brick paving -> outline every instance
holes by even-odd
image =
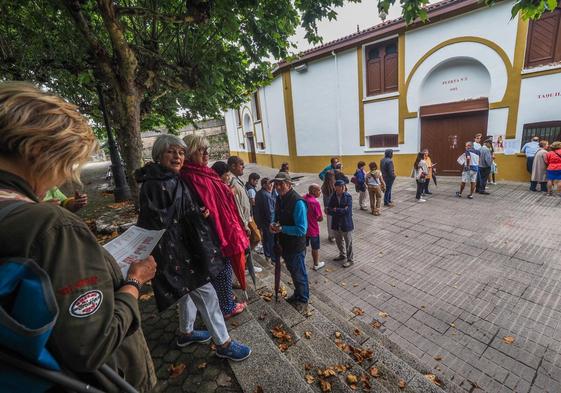
[[[355,265],[347,270],[330,260],[337,255],[336,247],[326,240],[325,223],[322,223],[322,258],[328,263],[325,270],[309,273],[314,290],[321,291],[347,309],[357,306],[365,310],[364,320],[370,323],[374,318],[383,323],[386,334],[403,348],[442,372],[468,392],[561,392],[561,228],[558,224],[561,216],[561,198],[529,192],[527,184],[505,183],[489,186],[490,196],[477,195],[473,200],[453,196],[458,186],[457,179],[439,178],[438,188],[431,184],[433,193],[423,205],[414,201],[415,185],[410,178],[399,178],[394,186],[395,208],[382,210],[382,216],[376,217],[358,209],[358,198],[353,189],[355,231],[354,235]],[[310,183],[319,181],[316,175],[307,174],[295,188],[304,193]],[[249,164],[246,168],[246,176],[253,171],[270,176],[277,171]],[[504,337],[514,337],[513,344],[506,344]],[[388,314],[386,318],[379,316],[380,311]]]

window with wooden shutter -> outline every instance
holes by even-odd
[[[545,12],[540,19],[536,20],[530,22],[527,44],[526,55],[526,67],[531,67],[548,64],[561,61],[561,9],[557,8],[552,12]]]
[[[398,147],[398,134],[381,134],[379,135],[374,135],[368,136],[368,142],[369,148],[379,148]]]
[[[390,41],[366,47],[366,85],[367,96],[371,96],[379,94],[397,91],[398,87],[398,59],[397,40]]]
[[[261,111],[259,97],[259,93],[254,91],[252,99],[253,112],[254,116],[254,121],[261,121]]]

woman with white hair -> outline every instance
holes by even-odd
[[[219,305],[217,294],[210,280],[224,269],[224,260],[221,254],[219,244],[207,209],[201,205],[184,182],[180,179],[179,174],[184,162],[186,146],[180,138],[168,134],[159,136],[153,146],[152,155],[155,163],[150,163],[136,172],[137,181],[142,183],[140,194],[140,209],[138,225],[143,228],[159,230],[167,229],[153,252],[157,265],[157,269],[153,284],[155,298],[159,310],[163,311],[175,303],[179,301],[179,311],[180,335],[177,339],[177,345],[182,347],[195,343],[205,343],[214,340],[217,356],[237,361],[247,358],[252,351],[248,347],[230,339]],[[197,309],[210,332],[202,330],[193,330]]]

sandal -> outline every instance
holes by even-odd
[[[246,303],[244,302],[242,303],[236,303],[231,313],[224,315],[224,319],[227,320],[239,314],[244,311],[246,307]]]

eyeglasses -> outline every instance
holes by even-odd
[[[198,151],[203,155],[208,155],[209,153],[209,149],[207,148],[199,148]]]

